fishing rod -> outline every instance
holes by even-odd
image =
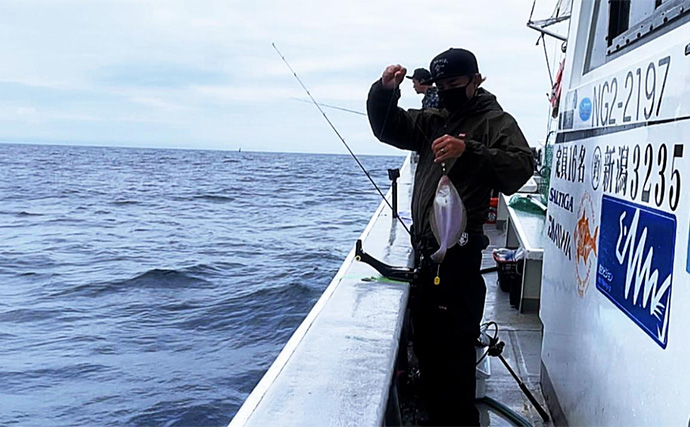
[[[331,121],[318,103],[290,65],[284,56],[279,50],[276,45],[272,43],[273,47],[305,91],[313,103],[321,113],[332,129],[345,146],[350,154],[375,188],[385,203],[386,203],[407,233],[411,235],[411,232],[394,209],[378,186],[367,171]]]
[[[319,103],[319,105],[325,107],[339,110],[359,115],[366,116],[366,114],[359,111],[345,108],[337,106],[330,105],[322,103]],[[311,101],[298,98],[295,97],[291,97],[290,99],[311,104],[312,103]]]

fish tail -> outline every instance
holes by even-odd
[[[443,260],[445,256],[447,249],[446,247],[442,245],[437,251],[430,256],[432,260],[436,263],[441,263]]]

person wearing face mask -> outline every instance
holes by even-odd
[[[479,425],[479,414],[474,406],[476,353],[475,346],[483,313],[486,288],[480,272],[483,249],[488,245],[488,239],[483,233],[483,225],[486,221],[492,189],[511,194],[518,190],[533,174],[533,155],[515,119],[501,108],[494,95],[480,87],[484,80],[479,71],[476,56],[466,49],[452,48],[435,56],[430,65],[431,79],[426,82],[436,84],[441,105],[439,109],[405,110],[396,106],[400,95],[399,86],[407,71],[400,65],[387,66],[379,80],[372,85],[367,102],[369,121],[374,134],[380,141],[399,148],[418,152],[419,159],[415,175],[412,202],[412,241],[421,275],[412,285],[410,304],[414,349],[419,362],[422,391],[430,421],[434,425]],[[439,248],[432,232],[429,218],[433,211],[433,201],[438,181],[445,172],[457,189],[467,210],[467,227],[460,241],[448,251],[440,266],[432,262],[429,255]],[[434,280],[440,267],[441,282],[436,285]]]

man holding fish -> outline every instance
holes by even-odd
[[[441,425],[479,425],[479,414],[474,406],[476,356],[474,347],[483,313],[486,288],[480,272],[483,249],[488,245],[488,239],[483,233],[483,225],[487,217],[492,189],[508,194],[514,193],[529,179],[533,172],[532,153],[515,119],[502,109],[493,95],[479,86],[485,81],[479,72],[476,57],[468,50],[451,48],[435,57],[430,64],[431,80],[426,83],[436,83],[442,108],[406,111],[396,106],[400,95],[399,86],[408,71],[400,65],[388,66],[368,94],[367,109],[372,130],[379,140],[398,148],[415,151],[419,154],[412,201],[412,242],[421,271],[420,279],[414,283],[410,305],[414,336],[414,349],[419,362],[423,393],[431,423]]]

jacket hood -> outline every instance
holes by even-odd
[[[478,88],[474,95],[468,102],[470,109],[474,112],[481,113],[492,110],[497,111],[503,111],[502,107],[501,107],[496,98],[493,94],[482,88]]]

